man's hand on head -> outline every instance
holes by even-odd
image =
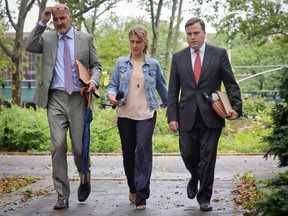
[[[43,12],[41,18],[41,22],[46,23],[44,24],[48,23],[51,18],[53,7],[47,7]]]

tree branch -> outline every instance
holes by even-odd
[[[84,9],[73,15],[73,17],[76,17],[81,16],[92,9],[99,6],[100,5],[106,1],[108,0],[103,0],[99,2],[97,1],[95,1],[95,3],[91,5],[91,6]]]
[[[24,11],[24,15],[23,13],[24,17],[26,17],[28,12],[30,11],[32,7],[35,2],[35,0],[31,0],[31,1],[27,6]]]
[[[9,21],[16,32],[18,30],[17,26],[13,20],[13,19],[10,12],[9,7],[8,0],[5,0],[5,5],[6,13],[8,17]]]
[[[0,39],[0,46],[2,50],[3,50],[5,54],[11,58],[12,58],[12,52],[7,48],[5,43],[4,43],[2,39]]]
[[[109,4],[108,7],[107,7],[101,12],[96,16],[96,19],[100,17],[99,16],[103,14],[103,13],[107,11],[114,5],[120,1],[121,0],[118,0],[114,2]]]

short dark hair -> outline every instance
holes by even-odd
[[[198,17],[195,17],[191,18],[187,21],[185,25],[185,29],[190,26],[195,25],[193,24],[199,23],[201,26],[201,28],[204,32],[205,30],[205,22],[201,19]]]

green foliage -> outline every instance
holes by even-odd
[[[0,151],[12,151],[35,152],[48,151],[50,148],[50,143],[49,128],[45,109],[38,109],[35,111],[31,109],[26,109],[13,105],[11,109],[2,107],[0,113],[0,140]],[[221,153],[262,153],[267,151],[268,143],[262,143],[261,139],[265,136],[271,133],[272,128],[266,127],[271,124],[271,120],[269,116],[273,102],[266,103],[263,99],[248,99],[244,101],[244,116],[240,119],[236,121],[226,121],[226,125],[220,138],[218,152]],[[117,152],[121,152],[121,145],[117,125],[116,111],[110,107],[106,109],[100,109],[98,105],[98,100],[94,100],[93,120],[90,126],[91,135],[90,136],[90,151],[100,153]],[[157,119],[154,131],[153,142],[153,153],[179,153],[179,139],[178,135],[171,132],[167,123],[166,113],[166,109],[159,109],[157,112]],[[68,150],[71,151],[71,143],[68,132],[67,136]]]
[[[0,49],[0,82],[3,83],[4,83],[4,80],[8,79],[8,80],[12,78],[7,75],[8,74],[7,69],[11,67],[10,64],[11,64],[11,60],[3,50],[4,49]],[[2,42],[8,46],[9,46],[10,49],[12,49],[14,41],[13,42],[12,38],[1,38]],[[3,37],[3,35],[2,31],[4,31],[3,27],[0,27],[0,36]],[[1,88],[0,90],[0,100],[2,99]]]
[[[49,150],[50,146],[50,134],[48,124],[46,120],[46,113],[41,111],[37,111],[35,112],[33,108],[27,109],[23,109],[14,104],[12,104],[11,108],[5,108],[1,106],[0,113],[1,113],[0,118],[1,125],[0,126],[0,149],[3,151],[17,151],[21,152],[34,151],[45,151]]]
[[[268,190],[270,192],[263,192],[262,190],[262,198],[257,202],[254,205],[255,210],[250,213],[244,215],[257,216],[257,215],[270,216],[284,216],[288,215],[288,201],[287,203],[288,197],[288,171],[284,172],[286,173],[279,173],[277,177],[273,179],[264,181],[265,186]]]
[[[107,109],[101,109],[95,110],[93,116],[93,120],[90,126],[91,136],[90,147],[91,145],[91,152],[99,152],[103,153],[112,152],[121,152],[121,148],[120,139],[117,127],[117,120],[115,110],[111,108]]]
[[[154,131],[153,142],[153,151],[159,153],[174,153],[179,151],[179,138],[177,134],[171,133],[169,126],[167,122],[166,113],[166,109],[159,109],[157,112],[157,119]]]
[[[269,116],[271,113],[271,111],[275,103],[273,102],[268,102],[270,103],[265,102],[265,97],[252,96],[248,98],[250,99],[244,99],[243,102],[243,116],[247,118],[251,117],[255,117],[260,115],[264,117],[269,117]]]
[[[270,135],[266,136],[263,140],[269,143],[269,148],[264,156],[267,157],[271,154],[272,154],[276,157],[277,156],[279,160],[279,167],[287,166],[288,164],[288,103],[287,105],[288,99],[288,80],[287,76],[288,70],[287,68],[283,70],[282,74],[281,83],[279,87],[280,96],[282,97],[285,102],[284,102],[280,104],[276,104],[272,114],[273,120],[273,131]]]
[[[288,48],[288,44],[282,44],[274,41],[270,41],[266,43],[259,46],[260,40],[248,41],[241,32],[232,39],[230,44],[231,46],[231,62],[235,76],[238,81],[246,77],[251,76],[265,71],[272,70],[266,65],[284,65],[287,63],[288,55],[286,51]],[[278,88],[279,79],[281,76],[280,70],[275,70],[275,71],[251,78],[241,82],[239,82],[240,87],[243,92],[246,90],[263,90],[261,89],[269,90],[273,90]],[[208,43],[213,45],[222,47],[228,50],[229,46],[227,34],[221,33],[223,34],[208,35],[207,40]],[[274,69],[280,68],[275,66]]]
[[[218,19],[214,19],[214,24],[223,32],[230,32],[232,38],[239,32],[243,33],[251,40],[259,38],[263,41],[271,40],[273,38],[279,41],[283,44],[287,43],[288,38],[287,35],[287,25],[288,21],[287,10],[287,1],[285,0],[272,1],[268,0],[264,0],[260,1],[256,0],[249,1],[243,0],[239,1],[231,0],[226,0],[226,4],[224,5],[225,17],[221,17],[221,21],[217,23]]]
[[[179,138],[177,134],[170,134],[154,133],[153,140],[153,152],[158,153],[174,153],[179,151]]]
[[[219,142],[218,152],[243,153],[247,153],[251,152],[256,153],[261,153],[266,152],[268,148],[268,144],[266,142],[262,142],[263,138],[271,133],[272,129],[270,128],[271,120],[271,111],[274,105],[274,102],[265,102],[265,98],[252,97],[243,101],[243,117],[236,121],[226,121],[226,126],[223,130]],[[250,140],[253,139],[253,142]]]
[[[118,16],[112,15],[108,19],[104,20],[97,26],[97,30],[95,33],[95,45],[97,49],[97,53],[99,57],[100,63],[101,61],[103,71],[107,71],[111,75],[115,66],[117,60],[120,56],[124,56],[129,54],[130,50],[129,44],[128,33],[129,30],[132,26],[142,24],[144,25],[144,21],[141,17],[135,18],[127,17],[129,18],[122,18]]]
[[[111,76],[117,60],[121,56],[129,55],[130,51],[128,33],[131,28],[136,25],[142,25],[146,27],[149,33],[150,45],[151,45],[153,37],[152,29],[150,24],[146,22],[143,17],[121,17],[114,15],[112,15],[107,19],[98,24],[97,29],[95,33],[95,44],[99,58],[103,68],[103,71],[107,72],[101,80],[102,82],[107,76]],[[159,34],[157,50],[157,55],[156,57],[163,69],[164,67],[164,59],[166,51],[166,44],[169,26],[167,22],[161,22],[159,28]],[[183,32],[180,32],[179,38],[177,41],[179,44],[179,50],[187,46],[185,35]],[[163,71],[168,77],[168,71]],[[149,46],[148,51],[148,55],[151,50]]]
[[[221,153],[261,153],[265,152],[268,148],[268,143],[262,143],[263,137],[271,133],[271,128],[266,128],[262,121],[264,120],[258,116],[256,118],[250,117],[252,118],[242,118],[236,121],[228,122],[227,120],[226,126],[223,130],[219,142],[218,152]],[[250,140],[253,139],[253,141]]]
[[[283,98],[286,103],[287,106],[288,100],[288,75],[287,77],[288,73],[288,68],[286,67],[287,68],[283,69],[282,75],[280,79],[279,88],[278,86],[279,90],[279,94],[281,98]]]

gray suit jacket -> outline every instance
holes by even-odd
[[[242,115],[242,101],[239,87],[235,80],[226,50],[224,49],[206,44],[200,77],[197,86],[194,76],[191,60],[190,47],[184,49],[173,55],[170,76],[168,96],[168,105],[167,112],[168,122],[175,120],[179,122],[179,130],[186,131],[191,130],[195,122],[197,113],[200,113],[205,125],[210,128],[221,128],[225,126],[225,121],[213,110],[211,106],[206,103],[203,97],[204,92],[210,95],[221,88],[222,81],[227,92],[233,108],[239,115]]]
[[[25,49],[30,52],[37,53],[42,53],[42,57],[41,72],[38,77],[37,87],[34,99],[34,102],[39,106],[43,108],[47,107],[48,100],[48,96],[50,84],[54,73],[54,69],[56,61],[56,57],[58,36],[56,31],[49,31],[45,32],[45,27],[37,25],[30,34],[27,41],[25,45]],[[74,57],[79,59],[89,70],[91,74],[91,79],[99,83],[101,75],[101,65],[98,59],[92,36],[86,33],[80,32],[75,31],[75,36],[74,41],[75,43],[74,48],[75,52]]]

